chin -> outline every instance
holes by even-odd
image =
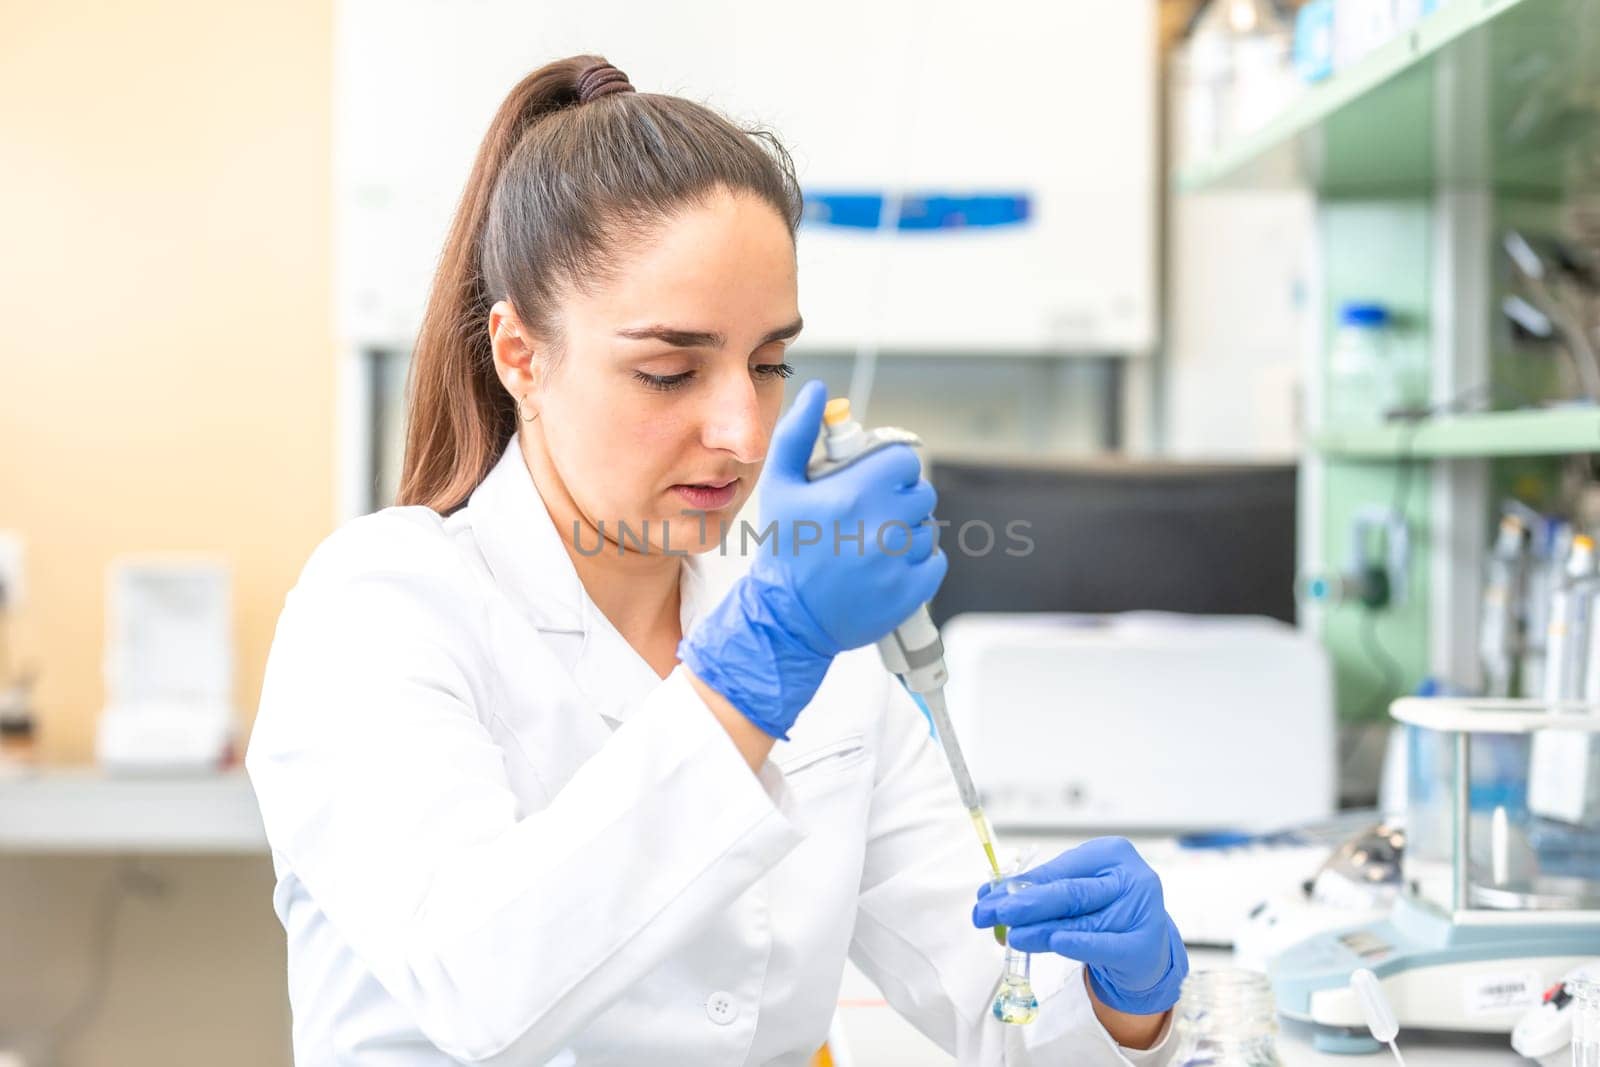
[[[682,553],[697,555],[716,549],[724,526],[730,531],[730,536],[736,536],[735,520],[737,508],[731,507],[704,513],[703,525],[698,515],[675,515],[663,520],[658,529],[670,529],[670,537],[663,538],[652,529],[652,541],[660,551],[669,549],[673,554]]]

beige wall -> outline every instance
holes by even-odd
[[[87,762],[102,694],[106,562],[121,553],[184,549],[223,554],[235,565],[238,706],[248,727],[277,611],[303,560],[333,523],[334,359],[330,286],[332,0],[220,3],[209,0],[0,0],[0,525],[25,537],[28,599],[17,636],[25,658],[38,664],[42,754],[52,762]],[[99,1017],[64,1051],[69,1064],[286,1063],[282,935],[270,914],[270,869],[262,859],[167,861],[172,889],[160,899],[129,901],[111,945],[111,985]],[[85,975],[97,896],[110,871],[104,861],[0,858],[0,944],[9,945],[0,1001],[36,1020],[66,1008]],[[7,1010],[0,1031],[28,1022]],[[26,914],[25,952],[13,949]]]
[[[333,522],[333,391],[335,379],[330,282],[332,0],[240,4],[187,0],[149,2],[0,0],[0,327],[0,528],[19,530],[26,539],[28,597],[20,642],[42,670],[38,694],[44,752],[53,761],[90,760],[95,719],[103,703],[104,568],[120,552],[195,550],[223,553],[234,563],[240,712],[251,717],[278,607],[304,560]]]

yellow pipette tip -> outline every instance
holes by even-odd
[[[839,397],[830,400],[826,403],[823,415],[823,423],[828,426],[837,426],[849,421],[851,416],[851,405],[848,397]]]
[[[969,816],[976,831],[992,872],[995,883],[1001,880],[1001,873],[992,837],[984,812],[981,808],[969,810]],[[1002,945],[1007,944],[1007,928],[1001,924],[992,928],[996,941]]]
[[[981,808],[970,811],[969,815],[984,851],[995,879],[1000,879],[1001,874],[993,841],[984,813]]]

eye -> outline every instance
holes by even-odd
[[[686,371],[670,375],[658,376],[635,370],[634,375],[635,379],[651,389],[664,392],[673,390],[682,386],[694,377],[694,371]]]
[[[787,361],[775,364],[757,364],[751,368],[753,375],[762,380],[787,379],[795,373],[795,367]]]

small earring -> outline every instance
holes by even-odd
[[[523,423],[530,423],[538,419],[540,413],[535,411],[532,416],[527,415],[524,410],[523,404],[527,397],[517,397],[516,406],[519,417]]]

